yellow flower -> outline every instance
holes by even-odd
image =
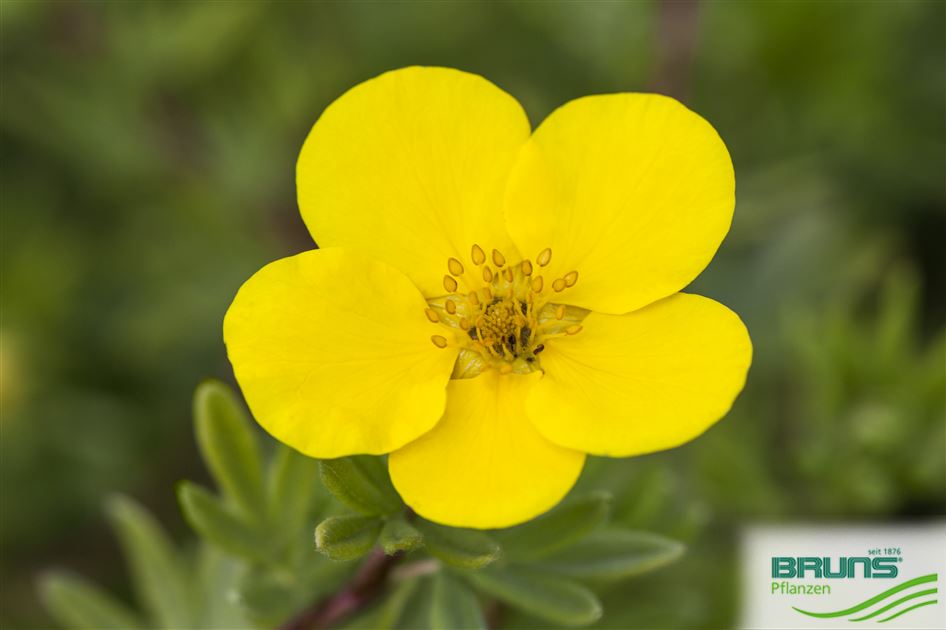
[[[303,217],[320,248],[268,264],[243,285],[225,317],[224,337],[237,380],[257,420],[273,437],[317,458],[389,453],[391,480],[407,504],[425,518],[448,525],[487,528],[509,526],[530,519],[557,504],[579,477],[587,453],[620,458],[670,448],[695,438],[724,415],[743,386],[751,357],[751,342],[737,315],[711,299],[679,292],[706,267],[730,227],[734,205],[734,176],[728,151],[710,124],[671,98],[648,94],[614,94],[580,98],[557,109],[532,134],[527,117],[516,100],[479,76],[445,68],[413,67],[389,72],[354,87],[327,108],[305,141],[297,166],[298,199]]]

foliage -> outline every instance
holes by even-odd
[[[132,500],[120,497],[110,501],[108,511],[125,553],[141,612],[134,612],[84,579],[57,571],[44,577],[40,586],[48,610],[65,627],[74,629],[136,627],[162,628],[248,627],[297,623],[311,607],[331,613],[332,595],[369,580],[379,596],[365,599],[353,624],[374,628],[486,628],[483,602],[495,599],[555,625],[580,626],[599,620],[603,607],[589,584],[617,581],[653,571],[679,558],[683,545],[661,536],[607,526],[610,497],[600,492],[572,499],[545,515],[517,527],[490,532],[441,526],[414,515],[400,500],[389,479],[383,458],[360,456],[317,462],[281,445],[266,466],[250,421],[232,392],[220,382],[207,381],[197,389],[194,408],[196,433],[201,453],[220,490],[219,495],[187,480],[177,485],[181,511],[201,540],[195,555],[177,551],[151,516]],[[313,623],[336,623],[345,619],[316,614]],[[367,556],[358,576],[350,583],[357,560]],[[316,521],[314,546],[309,532]]]

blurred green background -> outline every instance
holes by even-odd
[[[0,618],[3,628],[49,627],[34,591],[35,577],[53,565],[68,565],[126,594],[120,555],[102,517],[101,502],[116,490],[137,496],[181,541],[191,536],[177,512],[172,483],[183,477],[204,479],[191,434],[190,393],[202,377],[232,379],[221,338],[222,317],[238,286],[264,263],[312,247],[295,205],[294,163],[303,138],[323,108],[346,89],[387,69],[414,64],[449,65],[484,75],[522,101],[534,125],[566,100],[592,93],[653,90],[675,95],[712,122],[730,147],[737,174],[737,208],[732,233],[693,289],[727,304],[745,319],[755,342],[755,358],[748,385],[729,417],[704,437],[678,450],[635,459],[592,462],[579,485],[615,492],[615,521],[688,539],[691,551],[675,567],[606,595],[603,628],[731,626],[737,608],[736,539],[740,524],[761,521],[924,520],[946,514],[946,341],[946,35],[944,2],[495,3],[29,2],[2,1],[2,260]]]

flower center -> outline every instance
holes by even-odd
[[[547,247],[535,257],[535,263],[530,258],[511,265],[500,251],[493,249],[489,261],[481,246],[473,244],[470,255],[471,269],[467,269],[460,260],[451,257],[447,262],[448,273],[442,278],[446,295],[428,301],[426,316],[432,322],[448,328],[443,333],[430,337],[435,346],[442,348],[459,346],[461,350],[454,371],[454,378],[472,377],[491,367],[503,373],[527,373],[540,368],[538,355],[545,349],[543,341],[551,337],[579,333],[585,310],[557,303],[557,296],[578,282],[578,271],[572,271],[547,283],[540,271],[551,262],[552,251]]]

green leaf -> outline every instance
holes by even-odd
[[[193,627],[194,623],[194,604],[191,585],[169,540],[152,516],[132,500],[119,496],[108,500],[107,511],[127,559],[139,601],[158,625],[167,628]]]
[[[380,518],[372,516],[338,516],[328,518],[319,524],[315,531],[315,538],[317,549],[330,558],[337,560],[352,560],[360,557],[367,553],[374,545],[382,528],[382,522]]]
[[[183,481],[177,485],[177,494],[182,512],[186,520],[199,535],[234,555],[263,562],[270,560],[269,545],[268,540],[252,529],[243,521],[235,515],[218,499],[205,489],[191,482]]]
[[[429,613],[429,624],[431,628],[457,630],[478,630],[487,628],[482,610],[476,596],[467,586],[442,570],[432,577],[431,603]]]
[[[466,573],[466,578],[480,590],[510,605],[541,619],[558,624],[573,626],[587,625],[599,619],[602,613],[601,604],[593,593],[585,587],[561,577],[515,567],[508,567],[502,570],[490,569]]]
[[[254,433],[246,414],[233,393],[228,387],[218,381],[206,381],[196,389],[194,404],[194,410],[197,441],[203,457],[213,476],[224,492],[243,512],[250,519],[260,520],[265,511],[260,454]]]
[[[399,584],[387,595],[370,621],[370,630],[394,630],[400,628],[409,628],[413,630],[423,630],[416,619],[418,611],[426,607],[422,601],[427,594],[422,580],[408,580]]]
[[[288,446],[281,445],[273,460],[269,473],[269,508],[270,522],[290,535],[306,529],[306,521],[310,516],[317,491],[317,481],[319,466],[318,460],[304,456]]]
[[[40,594],[43,604],[51,616],[64,627],[79,630],[84,630],[89,628],[122,630],[132,628],[142,628],[142,623],[131,611],[96,586],[82,578],[64,572],[53,572],[43,576],[39,583]]]
[[[401,511],[404,507],[390,480],[385,462],[381,457],[362,455],[321,461],[320,468],[322,483],[342,502],[357,511],[370,515],[392,514]]]
[[[587,535],[605,521],[609,512],[611,497],[609,493],[599,492],[588,496],[566,502],[554,510],[529,522],[509,529],[496,532],[495,534],[508,558],[513,561],[528,561],[543,557],[573,544]]]
[[[567,576],[582,579],[605,580],[615,580],[634,576],[654,570],[674,561],[681,556],[685,548],[682,544],[655,534],[623,530],[607,530],[594,533],[584,540],[575,545],[541,561],[535,566]]]
[[[487,565],[496,560],[501,554],[501,548],[498,543],[485,533],[477,530],[453,528],[438,525],[425,520],[418,520],[417,527],[424,537],[425,545],[429,553],[441,560],[446,564],[465,569],[476,569]]]
[[[388,555],[393,555],[398,552],[413,550],[423,544],[423,538],[422,534],[405,520],[403,516],[398,515],[388,519],[383,528],[380,535],[380,543],[384,551]]]

